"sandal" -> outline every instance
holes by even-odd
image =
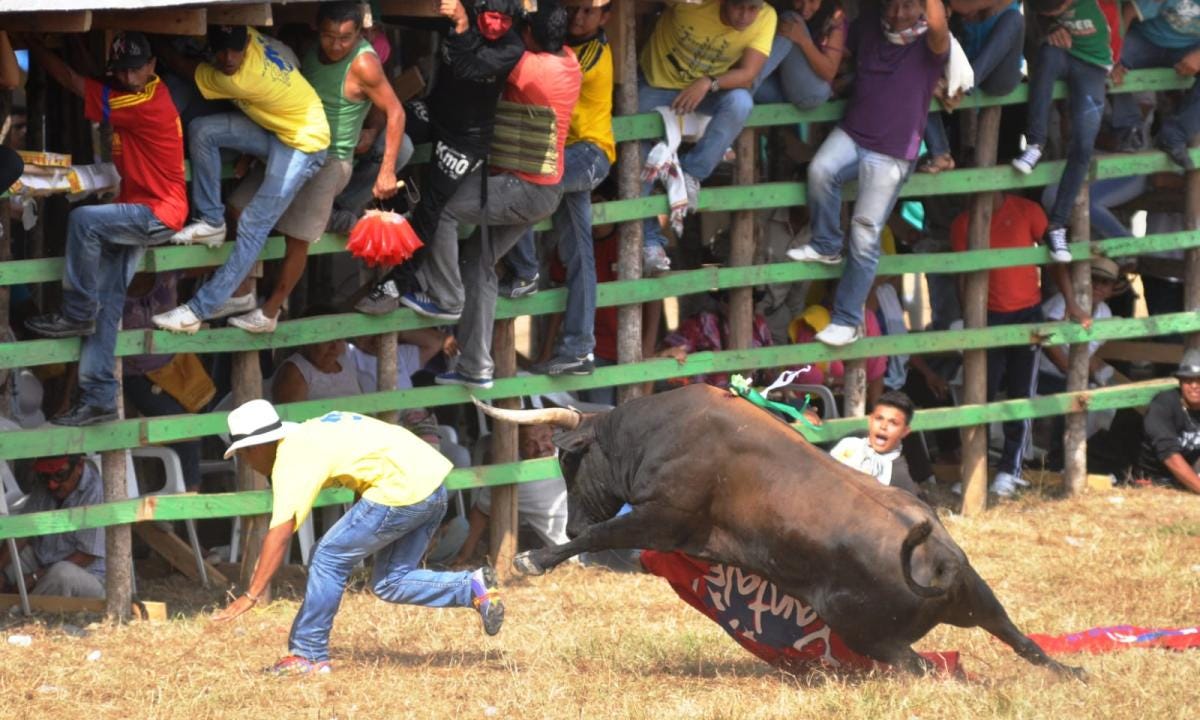
[[[936,156],[928,156],[920,162],[917,168],[917,172],[934,175],[944,171],[954,170],[956,166],[953,157],[948,154]]]
[[[328,674],[333,670],[330,661],[320,661],[314,662],[296,655],[289,655],[279,660],[272,666],[265,669],[267,673],[278,676],[298,676],[314,674]]]

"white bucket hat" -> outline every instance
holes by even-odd
[[[262,399],[255,399],[247,402],[229,413],[227,421],[232,443],[223,455],[225,459],[231,458],[238,449],[279,440],[286,436],[298,423],[281,421],[276,410],[270,402]]]

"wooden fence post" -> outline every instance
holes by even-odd
[[[393,331],[379,335],[376,359],[377,365],[377,390],[381,392],[395,390],[397,386],[398,360],[397,333]],[[394,424],[398,423],[400,414],[398,410],[387,410],[377,414],[380,420]]]
[[[262,397],[262,377],[257,350],[233,353],[232,388],[235,409],[248,401]],[[239,585],[243,590],[248,589],[258,559],[269,521],[268,515],[242,517],[241,530],[242,563],[240,568]],[[237,462],[236,486],[238,491],[265,490],[269,487],[266,478],[253,470],[247,463]],[[272,587],[268,586],[260,598],[263,604],[270,602]]]
[[[614,14],[623,41],[619,49],[622,54],[616,105],[617,115],[635,115],[638,109],[637,54],[636,43],[636,2],[625,1],[615,3]],[[642,359],[642,305],[621,305],[618,310],[618,364],[636,363]],[[642,278],[642,220],[620,223],[620,245],[618,265],[618,280]],[[638,198],[641,193],[641,171],[640,144],[637,140],[619,143],[618,195],[622,199]],[[618,402],[625,402],[640,396],[641,384],[631,384],[617,387]]]
[[[510,577],[513,557],[517,554],[518,505],[518,486],[514,484],[491,487],[490,540],[490,558],[500,578]],[[513,377],[516,373],[515,324],[513,318],[495,321],[492,352],[495,364],[495,378]],[[507,421],[493,420],[491,442],[492,464],[514,462],[519,460],[517,435],[518,431],[517,425]],[[495,402],[497,407],[516,409],[520,404],[518,398],[506,398]]]
[[[1184,310],[1195,311],[1200,309],[1200,248],[1193,248],[1186,251],[1185,264]],[[1200,230],[1200,170],[1187,172],[1186,184],[1185,217],[1186,228],[1191,231]],[[1200,333],[1190,333],[1185,336],[1185,348],[1200,347]],[[1193,141],[1193,148],[1197,145]]]
[[[1068,414],[1065,421],[1064,442],[1064,484],[1069,494],[1077,494],[1086,487],[1087,473],[1087,416],[1086,403],[1078,403],[1076,411]],[[1088,389],[1089,367],[1089,344],[1085,342],[1070,345],[1068,355],[1067,391],[1082,391]],[[1070,269],[1075,299],[1082,310],[1090,315],[1092,310],[1090,259],[1074,262]],[[1090,222],[1089,189],[1085,182],[1072,209],[1071,236],[1073,240],[1090,239]]]
[[[106,574],[105,581],[105,613],[110,620],[121,621],[130,619],[133,590],[133,576],[131,526],[127,524],[108,526],[105,531]],[[116,502],[128,499],[126,458],[126,450],[115,450],[101,453],[101,464],[104,502]],[[116,398],[118,417],[124,417],[122,389],[123,361],[116,356],[113,371],[118,384]]]
[[[754,320],[753,287],[742,287],[731,289],[729,303],[730,349],[748,349],[752,347]],[[729,265],[733,267],[747,266],[753,264],[755,247],[755,212],[751,210],[740,210],[733,213]],[[743,187],[753,185],[756,178],[755,168],[757,151],[755,130],[745,127],[735,140],[735,150],[734,185]]]
[[[987,507],[987,468],[988,425],[964,426],[962,436],[962,457],[961,478],[963,494],[962,513],[967,515],[979,513]],[[965,327],[969,329],[987,327],[988,271],[968,273],[963,304]],[[987,350],[970,350],[964,352],[963,386],[963,404],[985,404],[987,393]],[[993,211],[994,193],[986,192],[973,196],[968,237],[968,250],[988,249],[990,243],[990,225]],[[993,166],[996,161],[1000,115],[999,106],[981,109],[976,150],[976,167]]]

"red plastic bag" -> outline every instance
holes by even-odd
[[[361,259],[371,266],[392,266],[401,264],[412,256],[423,244],[406,219],[398,213],[387,211],[369,210],[353,227],[346,247],[354,257]]]

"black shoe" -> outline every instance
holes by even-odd
[[[374,285],[367,295],[358,301],[354,307],[357,312],[369,315],[382,315],[391,313],[400,307],[400,295],[396,284],[392,279],[387,279]]]
[[[92,335],[95,331],[95,320],[78,321],[68,318],[60,312],[53,312],[29,318],[25,321],[25,327],[30,331],[45,337],[58,338],[78,337]]]
[[[534,372],[553,376],[571,375],[576,376],[588,376],[594,373],[595,367],[591,353],[582,357],[562,356],[556,356],[544,363],[538,365],[533,368]]]
[[[1188,147],[1185,143],[1176,144],[1165,141],[1160,138],[1157,144],[1158,149],[1166,153],[1172,161],[1183,169],[1187,171],[1195,170],[1196,168],[1190,156]]]
[[[65,413],[50,420],[51,424],[65,426],[77,427],[88,426],[118,419],[116,408],[108,409],[92,406],[82,402],[78,402]]]

